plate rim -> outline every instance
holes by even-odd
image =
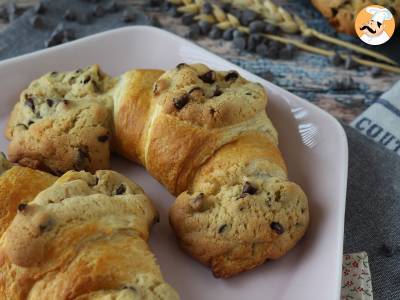
[[[279,93],[285,94],[301,104],[323,116],[325,122],[328,122],[333,125],[339,142],[340,140],[340,154],[343,160],[343,173],[338,183],[338,194],[337,199],[340,203],[338,231],[339,242],[337,246],[337,258],[338,264],[336,267],[337,289],[337,299],[339,299],[341,290],[342,266],[344,234],[346,199],[348,175],[348,141],[347,136],[343,127],[337,119],[330,114],[314,104],[286,90],[281,87],[250,72],[234,64],[226,59],[191,41],[183,38],[166,30],[150,26],[142,25],[135,25],[131,26],[125,26],[93,34],[70,42],[45,49],[38,50],[0,61],[0,69],[14,63],[20,63],[26,60],[30,60],[42,55],[59,51],[61,49],[73,48],[91,41],[110,35],[126,33],[130,33],[134,34],[140,31],[149,31],[150,34],[155,32],[164,36],[169,39],[173,39],[186,44],[205,52],[209,55],[221,61],[227,66],[240,70],[240,72],[254,78],[265,86],[273,88]]]

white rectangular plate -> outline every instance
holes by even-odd
[[[301,185],[309,198],[311,214],[310,228],[304,239],[285,257],[273,262],[267,262],[256,269],[227,280],[215,279],[208,269],[186,255],[179,249],[168,223],[168,209],[174,198],[142,168],[115,156],[112,164],[114,169],[128,176],[141,185],[160,211],[162,223],[155,225],[151,239],[151,247],[154,251],[166,280],[177,289],[182,299],[198,300],[203,299],[291,299],[339,299],[340,289],[348,152],[346,135],[338,122],[327,113],[306,101],[240,68],[184,39],[162,30],[144,26],[117,29],[92,36],[63,45],[0,62],[0,91],[2,103],[0,107],[1,125],[4,129],[6,120],[21,91],[34,79],[49,71],[66,71],[98,63],[108,74],[117,75],[133,68],[155,68],[167,69],[175,67],[179,62],[194,63],[200,62],[219,70],[234,69],[249,80],[260,82],[266,88],[269,98],[268,112],[279,134],[280,147],[288,166],[290,179]],[[5,152],[8,142],[1,136],[0,149]]]

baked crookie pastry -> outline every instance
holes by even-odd
[[[147,243],[150,227],[158,218],[158,214],[150,200],[144,195],[142,189],[127,178],[113,171],[97,171],[94,175],[84,172],[70,171],[61,177],[51,186],[40,193],[32,202],[19,204],[17,215],[0,240],[0,299],[169,299],[179,299],[178,295],[164,280]]]
[[[6,129],[6,137],[11,141],[8,150],[9,159],[24,166],[43,169],[59,176],[69,170],[86,170],[92,172],[96,170],[109,168],[109,164],[112,117],[112,99],[111,94],[116,80],[104,74],[97,65],[87,68],[65,73],[51,72],[32,82],[28,88],[22,92],[19,102],[15,105],[8,122]]]
[[[372,5],[380,5],[390,10],[395,18],[397,23],[399,23],[400,17],[400,0],[378,0],[374,1],[366,0],[311,0],[314,6],[327,18],[330,23],[337,31],[342,32],[349,34],[356,34],[354,26],[356,17],[359,11],[367,6]]]
[[[170,222],[183,249],[199,261],[211,267],[215,277],[229,277],[286,254],[303,236],[308,226],[309,218],[307,197],[299,186],[288,180],[286,167],[278,147],[277,133],[266,113],[267,98],[263,86],[243,79],[236,71],[217,72],[201,64],[181,64],[167,72],[159,70],[133,70],[113,79],[104,74],[95,66],[75,72],[48,74],[33,83],[23,93],[10,118],[6,133],[11,140],[9,151],[11,160],[32,167],[45,169],[57,174],[72,169],[94,170],[108,167],[110,148],[129,159],[141,164],[177,198],[170,211]],[[81,201],[69,220],[79,219],[90,224],[103,235],[110,232],[103,228],[103,221],[126,225],[125,214],[119,215],[109,206],[107,214],[91,219],[96,210],[88,199],[88,190],[97,190],[98,183],[93,178],[79,185],[79,192],[75,200],[74,188],[69,188],[64,200],[42,203],[43,193],[28,206],[34,213],[31,219],[24,219],[24,209],[16,218],[16,224],[21,220],[42,220],[38,211],[44,211],[62,228],[69,228],[62,216],[52,216],[53,208]],[[57,229],[61,237],[50,233],[42,240],[40,230],[32,233],[39,240],[24,240],[25,236],[18,232],[23,246],[13,246],[11,233],[29,226],[23,225],[12,225],[9,234],[4,237],[4,256],[10,265],[27,268],[42,264],[51,268],[62,263],[54,256],[47,261],[29,256],[43,248],[43,243],[56,254],[57,247],[70,248],[62,243],[64,231]],[[64,290],[51,283],[44,282],[38,290],[51,288],[42,295],[62,294]],[[119,188],[114,187],[101,198],[119,197]],[[136,224],[141,224],[136,230],[141,233],[146,222],[136,216]],[[123,269],[131,264],[122,260],[115,263]],[[40,276],[31,269],[25,276]],[[121,286],[116,284],[111,287],[119,294]],[[57,183],[50,190],[64,189]],[[75,282],[88,279],[75,275]],[[29,253],[20,250],[30,244]],[[24,274],[13,269],[9,274]],[[142,240],[147,241],[147,235],[141,234]],[[69,230],[65,229],[65,237],[69,238]],[[64,292],[70,297],[75,292]],[[96,287],[96,296],[101,294]],[[99,225],[93,225],[95,218]],[[82,198],[81,187],[85,192]],[[67,269],[75,270],[73,265]]]
[[[265,111],[267,100],[264,88],[258,84],[247,81],[234,71],[218,72],[200,64],[191,65],[179,64],[176,68],[161,75],[162,71],[134,70],[121,76],[122,83],[117,88],[114,104],[115,144],[119,153],[140,163],[174,195],[178,196],[170,211],[170,222],[183,249],[199,261],[211,267],[215,277],[229,277],[257,266],[269,259],[276,259],[287,253],[303,236],[308,226],[309,218],[307,197],[299,186],[288,180],[286,167],[277,145],[277,134]]]

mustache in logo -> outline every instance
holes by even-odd
[[[366,29],[371,33],[374,34],[377,32],[370,27],[366,25],[363,26],[359,29],[362,31]]]

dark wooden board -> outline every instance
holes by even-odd
[[[232,47],[232,43],[220,40],[216,41],[203,37],[194,42],[213,52],[241,65],[250,62],[246,66],[252,71],[256,72],[261,64],[265,65],[272,74],[272,82],[312,102],[346,123],[350,122],[365,109],[381,94],[391,87],[400,78],[397,74],[383,73],[379,78],[372,78],[368,69],[362,68],[346,70],[342,67],[333,67],[326,58],[304,52],[298,52],[293,60],[274,60],[262,59],[255,54],[239,53]],[[148,13],[157,15],[164,28],[183,36],[187,33],[188,28],[182,25],[179,19],[175,19],[163,13],[149,11]],[[356,82],[348,89],[335,89],[335,81],[346,79]],[[14,2],[19,6],[27,8],[36,3],[38,0],[18,0]],[[127,0],[121,2],[134,6],[141,6],[143,1]],[[279,0],[279,4],[287,4],[286,8],[291,9],[294,2]],[[0,21],[0,31],[4,30],[9,25]],[[0,0],[0,4],[7,2],[6,0]],[[388,44],[389,51],[393,51]],[[309,6],[310,11],[315,9]],[[312,14],[318,14],[313,10]]]

